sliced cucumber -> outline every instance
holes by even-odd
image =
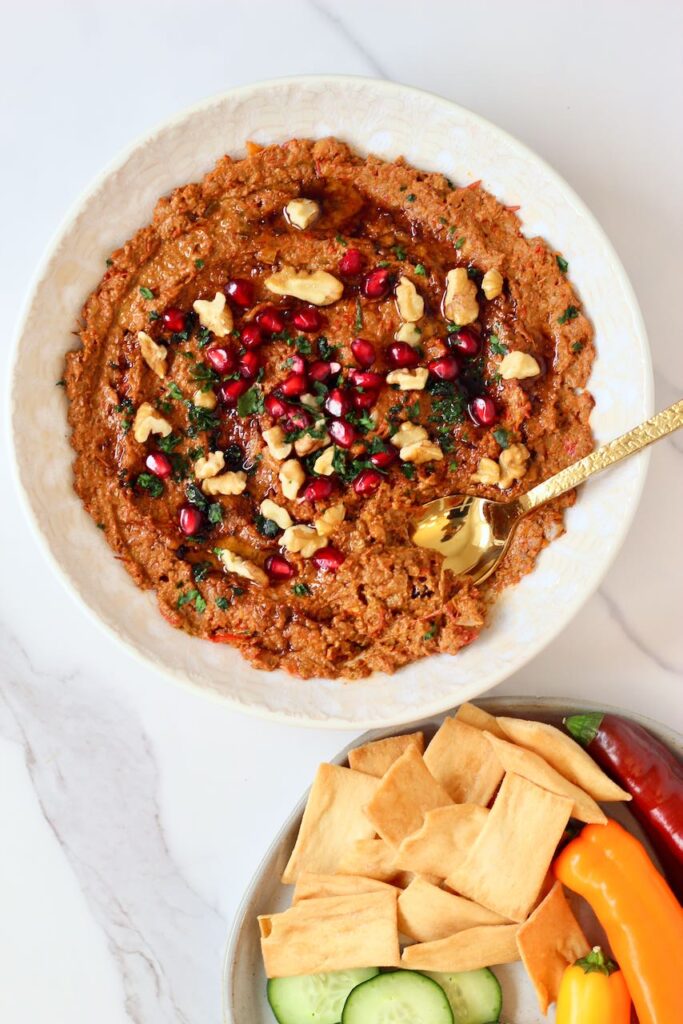
[[[488,1024],[499,1021],[502,1007],[502,990],[499,981],[489,968],[456,973],[424,972],[424,974],[439,984],[446,994],[453,1013],[454,1024]]]
[[[396,971],[378,975],[353,989],[346,1000],[341,1018],[342,1024],[453,1024],[453,1015],[447,998],[442,988],[424,974],[411,971]]]
[[[343,1008],[350,990],[378,974],[378,968],[358,969],[274,979],[269,979],[267,987],[267,997],[275,1018],[281,1024],[339,1024]]]

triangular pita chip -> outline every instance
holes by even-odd
[[[348,755],[349,765],[352,769],[380,778],[384,775],[387,770],[409,745],[414,744],[421,754],[424,749],[424,736],[422,732],[417,732],[411,734],[394,736],[371,742],[350,751]]]
[[[519,960],[520,956],[515,939],[519,925],[512,924],[476,927],[459,932],[450,937],[430,942],[407,946],[403,952],[401,966],[408,969],[444,972],[457,972],[473,970],[494,965],[509,963]]]
[[[366,816],[382,839],[394,847],[399,845],[403,838],[420,828],[424,820],[426,812],[436,807],[447,805],[452,802],[448,794],[429,772],[421,755],[414,745],[409,745],[377,784],[377,789],[365,808]]]
[[[561,883],[556,882],[546,897],[519,928],[517,941],[521,956],[537,996],[541,1013],[547,1014],[549,1005],[557,1001],[561,979],[567,967],[589,952],[590,946],[565,897]]]
[[[487,818],[488,810],[484,807],[474,804],[455,804],[449,806],[437,808],[427,812],[422,827],[402,841],[396,854],[396,863],[401,869],[446,878],[450,872],[451,866],[463,857],[480,832]]]
[[[424,943],[447,937],[460,931],[484,925],[510,923],[498,915],[471,901],[448,892],[420,878],[415,878],[406,889],[398,895],[398,913],[399,931],[418,942]]]

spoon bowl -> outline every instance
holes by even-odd
[[[567,492],[597,473],[638,452],[648,445],[683,426],[683,401],[679,401],[632,430],[567,467],[519,497],[503,502],[472,495],[453,495],[433,500],[424,505],[417,519],[412,537],[414,543],[418,546],[439,552],[445,559],[444,566],[458,576],[470,576],[475,583],[481,583],[495,571],[509,544],[517,524],[528,513]]]

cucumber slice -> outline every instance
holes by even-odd
[[[267,998],[278,1024],[337,1024],[341,1019],[342,1010],[349,993],[353,988],[378,975],[378,968],[366,968],[273,979],[269,979],[267,986]]]
[[[453,1024],[453,1015],[447,998],[442,988],[424,974],[410,971],[396,971],[379,975],[353,989],[346,1000],[341,1018],[342,1024]]]
[[[430,978],[439,984],[446,994],[453,1013],[454,1024],[488,1024],[499,1021],[502,1007],[502,990],[499,981],[489,968],[456,973],[423,972]]]

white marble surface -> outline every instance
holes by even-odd
[[[5,359],[19,303],[41,251],[64,211],[98,170],[128,142],[179,108],[231,86],[278,75],[328,71],[384,76],[440,92],[490,118],[532,146],[564,175],[593,209],[618,249],[641,302],[653,347],[658,407],[683,396],[683,350],[677,304],[680,271],[683,69],[679,57],[683,10],[676,1],[652,0],[646,18],[636,0],[546,4],[543,0],[473,4],[292,0],[288,5],[262,2],[141,2],[27,0],[4,13],[3,59],[0,63],[2,266],[0,285]],[[214,1024],[219,1021],[219,971],[223,940],[242,891],[272,834],[317,764],[348,740],[342,733],[298,731],[242,717],[151,676],[91,624],[52,577],[24,522],[2,458],[2,534],[0,733],[0,1021],[21,1024],[49,1018],[59,1024],[180,1022]],[[683,729],[683,561],[680,524],[683,505],[683,437],[656,447],[643,500],[626,545],[602,586],[558,641],[495,692],[555,695],[625,706]]]

